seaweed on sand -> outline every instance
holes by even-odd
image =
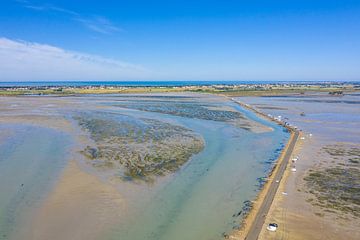
[[[189,129],[157,120],[131,117],[126,115],[118,114],[83,113],[75,117],[82,128],[87,131],[95,142],[97,146],[88,146],[83,150],[83,154],[93,161],[94,166],[118,169],[122,178],[127,180],[140,179],[146,181],[152,181],[155,176],[160,176],[174,172],[182,166],[192,155],[200,152],[204,146],[203,138]]]
[[[160,102],[152,100],[144,102],[130,102],[116,103],[115,106],[132,109],[151,112],[155,112],[174,115],[184,117],[225,122],[240,119],[245,117],[239,112],[237,111],[231,111],[224,109],[214,109],[218,106],[214,104],[195,102],[197,101],[190,102],[162,101]]]
[[[350,213],[357,217],[360,217],[360,173],[359,169],[353,168],[346,169],[338,167],[324,169],[322,170],[314,171],[310,173],[304,178],[309,188],[311,193],[315,195],[318,200],[312,204],[317,205],[326,209],[330,209],[337,210],[343,213]]]
[[[323,169],[309,171],[307,175],[304,179],[309,190],[309,192],[315,196],[315,200],[311,201],[312,204],[319,206],[329,212],[336,212],[344,214],[350,214],[357,218],[360,217],[360,172],[359,165],[356,159],[359,157],[360,152],[360,148],[346,148],[342,146],[327,146],[322,149],[331,156],[340,156],[348,160],[346,164],[336,166]]]

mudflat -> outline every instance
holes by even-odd
[[[360,109],[360,97],[356,94],[347,94],[343,96],[332,96],[322,93],[299,94],[277,97],[244,97],[240,100],[267,114],[281,118],[302,130],[302,134],[296,147],[292,157],[299,160],[290,161],[273,203],[267,216],[264,225],[258,239],[358,239],[360,235],[359,225],[360,221],[359,215],[360,173],[359,155],[360,145]],[[277,232],[271,232],[266,229],[267,224],[275,222],[279,225]],[[292,172],[291,168],[296,168],[296,172]]]
[[[27,179],[18,177],[14,184],[15,192],[3,201],[0,206],[7,216],[0,221],[1,232],[4,239],[119,239],[179,239],[186,235],[188,239],[209,238],[221,238],[224,234],[241,227],[242,220],[250,210],[250,204],[264,184],[264,179],[269,174],[289,135],[282,127],[260,118],[224,97],[207,94],[181,93],[162,94],[51,96],[31,96],[1,97],[0,105],[1,119],[0,147],[5,149],[1,156],[6,160],[0,163],[13,167],[1,178],[5,182],[32,169]],[[29,168],[22,163],[33,165],[34,159],[26,156],[38,152],[42,160],[40,170],[35,166]],[[31,186],[37,186],[36,196],[29,195]],[[38,172],[49,174],[38,179]]]

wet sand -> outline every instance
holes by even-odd
[[[307,170],[313,167],[314,161],[328,160],[322,158],[317,154],[317,150],[321,145],[318,144],[316,139],[307,139],[301,141],[294,152],[294,156],[299,156],[301,162],[297,163],[297,172],[293,174],[290,170],[290,163],[284,177],[284,181],[282,181],[266,220],[266,223],[274,222],[279,225],[279,229],[275,232],[270,232],[266,230],[264,226],[260,234],[259,239],[292,239],[296,240],[311,239],[355,239],[359,239],[360,235],[359,224],[360,220],[351,221],[339,218],[338,216],[330,214],[323,216],[317,216],[322,210],[306,202],[308,194],[303,191],[304,187],[303,179]],[[288,195],[282,195],[284,191]]]
[[[116,188],[109,184],[102,181],[95,175],[86,172],[79,164],[85,162],[79,152],[82,148],[82,144],[86,144],[87,139],[69,120],[65,118],[63,112],[82,107],[85,108],[79,100],[74,102],[69,99],[49,97],[19,97],[17,98],[2,98],[1,105],[2,116],[0,120],[0,124],[7,124],[7,123],[42,127],[56,130],[67,134],[73,141],[72,145],[68,150],[72,159],[66,160],[67,165],[60,175],[54,187],[41,202],[39,209],[36,209],[31,223],[26,223],[12,235],[12,239],[83,239],[98,239],[106,233],[111,232],[111,227],[116,223],[119,216],[126,211],[126,204],[124,199]],[[8,132],[2,132],[0,136],[0,141],[8,135]]]
[[[116,186],[88,170],[86,165],[76,155],[88,141],[87,136],[79,133],[79,129],[75,128],[70,119],[65,117],[67,112],[79,109],[86,110],[100,109],[96,104],[89,104],[81,99],[49,97],[15,97],[1,99],[0,107],[2,115],[0,123],[26,124],[55,129],[70,135],[76,144],[70,150],[72,154],[68,164],[61,174],[55,186],[42,203],[40,209],[36,209],[36,214],[31,224],[18,231],[13,239],[101,239],[117,231],[113,227],[121,225],[121,220],[124,220],[124,216],[129,216],[129,207],[125,197],[120,194]],[[250,132],[265,133],[274,129],[246,118],[243,124],[249,127]],[[209,96],[214,101],[223,101],[217,97]]]
[[[286,117],[289,122],[298,126],[304,131],[293,153],[293,157],[298,156],[299,160],[294,164],[290,162],[275,197],[274,201],[266,218],[265,223],[260,234],[259,239],[346,239],[360,239],[360,219],[345,213],[332,212],[310,203],[309,199],[314,198],[313,194],[309,193],[304,178],[310,170],[323,169],[341,164],[340,160],[324,153],[323,147],[335,144],[339,144],[347,147],[360,146],[358,117],[360,113],[356,103],[360,103],[358,96],[330,97],[323,94],[311,96],[303,96],[276,98],[241,98],[241,100],[253,106],[258,106],[260,111],[277,116]],[[279,226],[276,232],[271,232],[265,229],[268,223],[276,222]],[[290,168],[296,164],[297,172],[291,172]],[[305,116],[301,116],[301,112],[305,112]]]
[[[126,202],[117,190],[110,185],[102,182],[95,176],[88,174],[81,170],[75,161],[70,161],[60,180],[45,202],[38,214],[35,218],[32,229],[34,229],[30,236],[26,234],[26,237],[20,239],[38,239],[36,240],[57,239],[101,239],[106,233],[111,232],[111,228],[120,216],[126,209]]]

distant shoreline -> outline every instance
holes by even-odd
[[[298,94],[303,94],[306,92],[326,92],[333,95],[341,95],[348,92],[360,91],[360,82],[264,82],[250,81],[246,82],[224,81],[182,81],[172,82],[168,81],[148,82],[132,81],[134,82],[0,82],[0,96],[39,95],[57,95],[61,96],[68,95],[91,94],[133,94],[146,93],[183,92],[209,93],[214,94],[220,94],[228,96],[266,96],[273,95]]]
[[[110,86],[139,87],[152,87],[156,86],[160,87],[183,86],[195,86],[218,85],[253,85],[274,84],[272,85],[281,84],[315,85],[328,84],[360,84],[360,80],[356,81],[325,81],[315,81],[311,80],[305,81],[271,81],[273,80],[265,81],[214,81],[216,80],[208,81],[199,81],[196,80],[192,81],[0,81],[0,88],[3,87],[51,87],[55,86],[59,87],[76,86]]]

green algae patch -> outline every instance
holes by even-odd
[[[139,110],[138,111],[159,113],[164,114],[193,119],[205,120],[226,123],[248,131],[259,132],[263,132],[272,131],[272,129],[250,120],[244,116],[244,114],[238,111],[232,106],[219,98],[210,98],[205,101],[199,97],[179,96],[132,96],[132,98],[128,97],[120,97],[109,105],[125,109]]]
[[[200,119],[205,120],[209,120],[223,122],[227,122],[239,119],[244,119],[244,115],[239,112],[234,110],[230,110],[223,107],[219,107],[218,105],[207,103],[203,103],[198,101],[178,102],[173,100],[163,101],[157,101],[153,99],[152,100],[139,102],[131,101],[133,102],[124,102],[113,104],[119,107],[139,110],[144,111],[161,113],[173,115],[183,117]]]
[[[101,168],[118,170],[118,174],[125,180],[136,180],[153,181],[155,176],[163,176],[176,171],[194,155],[202,151],[204,144],[202,137],[191,130],[184,127],[153,119],[143,118],[137,118],[121,114],[97,113],[84,113],[75,117],[82,129],[89,133],[90,137],[95,142],[95,146],[87,146],[82,152],[87,158],[91,160],[94,166]]]

